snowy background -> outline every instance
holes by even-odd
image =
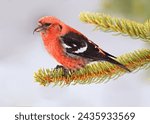
[[[90,106],[88,107],[97,106],[97,107],[104,106],[150,106],[150,86],[148,77],[145,76],[148,71],[143,70],[136,73],[127,74],[121,77],[116,80],[112,80],[105,84],[78,85],[60,88],[59,86],[53,87],[52,86],[46,87],[40,86],[38,83],[34,82],[33,73],[42,67],[47,68],[51,68],[55,67],[58,63],[50,56],[49,56],[44,47],[40,36],[37,32],[34,36],[32,32],[37,25],[37,20],[41,17],[47,15],[51,15],[55,16],[59,18],[69,25],[75,28],[83,33],[92,40],[99,45],[106,51],[116,56],[129,52],[131,52],[140,48],[144,48],[145,44],[139,40],[135,40],[128,37],[118,36],[114,36],[113,33],[105,33],[101,31],[93,31],[94,27],[90,25],[80,22],[78,16],[81,11],[88,11],[95,12],[100,9],[100,0],[40,0],[0,0],[0,106],[74,106]]]

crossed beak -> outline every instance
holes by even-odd
[[[34,29],[33,34],[36,32],[40,32],[46,29],[46,27],[45,26],[40,24],[37,28]]]

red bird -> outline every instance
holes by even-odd
[[[76,70],[82,68],[87,64],[91,62],[100,61],[105,61],[115,64],[124,69],[130,72],[130,70],[122,64],[113,59],[113,58],[117,58],[116,57],[108,53],[103,50],[97,45],[90,40],[88,38],[78,31],[67,25],[55,17],[51,16],[46,16],[39,19],[38,24],[39,24],[37,28],[33,31],[36,32],[40,32],[42,38],[45,46],[49,54],[50,54],[63,66],[56,66],[58,67],[62,67],[63,69],[70,70]]]

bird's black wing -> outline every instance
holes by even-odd
[[[84,36],[80,34],[72,32],[69,32],[69,33],[65,35],[60,38],[64,47],[65,48],[67,53],[79,56],[83,56],[82,57],[90,59],[94,61],[99,60],[106,56],[107,56],[116,57],[112,55],[111,55],[108,53],[102,50],[97,46],[99,45],[97,45],[91,41],[90,41]]]
[[[113,64],[115,64],[126,70],[130,72],[130,71],[127,67],[115,60],[112,58],[116,58],[116,57],[106,52],[99,48],[99,46],[94,43],[91,41],[90,41],[84,36],[80,34],[72,32],[69,32],[69,33],[65,35],[60,37],[60,39],[67,53],[74,55],[83,57],[89,59],[93,61],[97,61],[102,60],[107,61]]]

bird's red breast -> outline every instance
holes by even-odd
[[[50,54],[61,64],[68,69],[70,69],[75,70],[80,68],[84,66],[87,62],[86,60],[81,57],[75,57],[75,56],[73,57],[65,53],[65,50],[62,45],[60,38],[60,36],[62,36],[67,33],[71,30],[71,31],[75,31],[75,30],[66,25],[62,25],[64,26],[61,32],[61,34],[59,30],[61,30],[59,26],[55,24],[56,25],[52,25],[55,26],[49,30],[49,31],[45,33],[46,32],[41,32],[41,34],[45,47],[49,54]]]

